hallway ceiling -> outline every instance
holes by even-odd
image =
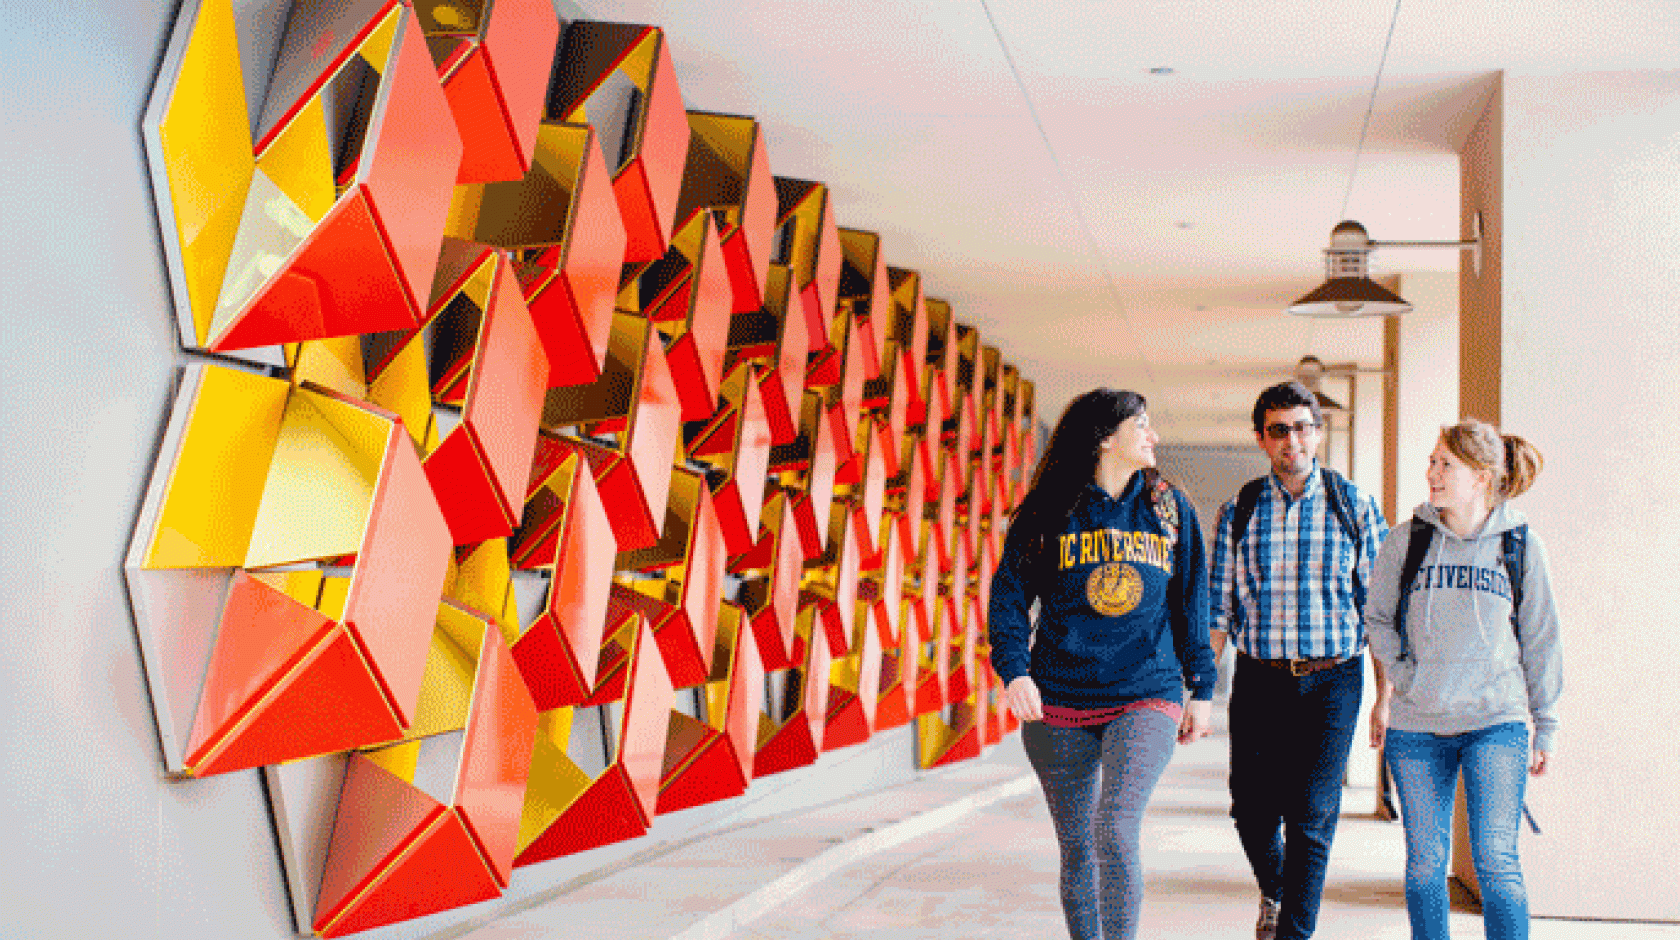
[[[1322,250],[1337,219],[1358,218],[1379,241],[1457,239],[1458,150],[1503,68],[1546,73],[1673,68],[1680,45],[1680,5],[1670,0],[1625,0],[1600,6],[1553,0],[1402,0],[1362,150],[1355,156],[1395,8],[1388,0],[1330,4],[1283,0],[895,0],[789,0],[730,3],[578,0],[590,17],[665,26],[688,108],[754,115],[765,125],[774,173],[828,182],[836,191],[839,224],[881,232],[889,264],[921,270],[930,296],[943,297],[1038,385],[1040,416],[1052,423],[1070,397],[1099,384],[1144,391],[1163,436],[1173,443],[1251,443],[1246,414],[1259,387],[1288,377],[1300,356],[1380,366],[1382,322],[1302,320],[1284,315],[1283,306],[1322,281]],[[1373,274],[1456,270],[1456,251],[1388,249],[1373,255]]]

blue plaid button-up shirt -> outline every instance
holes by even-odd
[[[1222,506],[1219,513],[1210,576],[1213,629],[1226,631],[1238,650],[1260,659],[1303,659],[1351,656],[1361,652],[1365,643],[1360,605],[1353,590],[1356,570],[1361,583],[1368,585],[1376,555],[1388,527],[1374,498],[1352,489],[1350,507],[1361,544],[1354,545],[1335,518],[1316,461],[1301,497],[1291,499],[1274,474],[1268,476],[1241,544],[1232,545],[1231,535],[1235,498]]]

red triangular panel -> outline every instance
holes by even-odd
[[[740,763],[729,740],[713,731],[700,747],[698,756],[663,783],[657,802],[657,812],[662,814],[734,797],[746,792],[749,781],[741,776]]]
[[[197,777],[351,749],[398,739],[404,732],[348,633],[339,627],[326,636],[254,709],[234,732],[210,747],[192,753],[188,762]]]
[[[933,767],[946,766],[962,761],[978,757],[981,752],[981,748],[978,731],[974,728],[970,728],[959,736],[943,754],[933,762]]]
[[[514,866],[519,867],[641,836],[648,830],[636,803],[637,799],[622,765],[615,764],[591,785],[539,836],[514,859]]]
[[[796,714],[757,751],[754,763],[754,777],[758,778],[812,764],[816,761],[818,754],[810,723],[803,714]]]
[[[870,737],[869,723],[861,701],[856,694],[838,689],[831,689],[831,703],[827,721],[824,729],[823,750],[828,751],[864,742]]]
[[[327,929],[318,929],[323,937],[335,937],[383,926],[498,897],[501,892],[458,815],[447,812],[435,818],[413,845],[376,879],[367,892],[358,896]]]
[[[402,850],[441,818],[445,811],[443,806],[420,790],[361,755],[352,755],[347,768],[316,908],[316,930],[333,920],[380,876],[381,872]]]

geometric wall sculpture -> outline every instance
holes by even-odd
[[[124,568],[167,774],[186,778],[263,768],[298,929],[335,937],[499,896],[526,865],[645,834],[659,814],[740,796],[753,782],[910,724],[920,767],[970,758],[1014,728],[986,658],[984,612],[1006,525],[1035,460],[1033,383],[926,289],[921,272],[889,266],[878,234],[841,226],[838,199],[824,182],[772,176],[765,126],[752,117],[684,109],[667,36],[655,26],[558,21],[548,0],[455,3],[299,0],[287,20],[270,75],[240,60],[240,21],[232,0],[185,0],[142,126],[181,340],[179,384]]]

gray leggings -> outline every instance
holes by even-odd
[[[1171,756],[1178,726],[1171,716],[1153,709],[1140,707],[1096,728],[1063,728],[1030,721],[1022,726],[1022,739],[1028,759],[1039,776],[1060,846],[1060,893],[1070,936],[1075,940],[1131,940],[1136,934],[1143,893],[1143,873],[1140,858],[1140,831],[1147,803]]]

